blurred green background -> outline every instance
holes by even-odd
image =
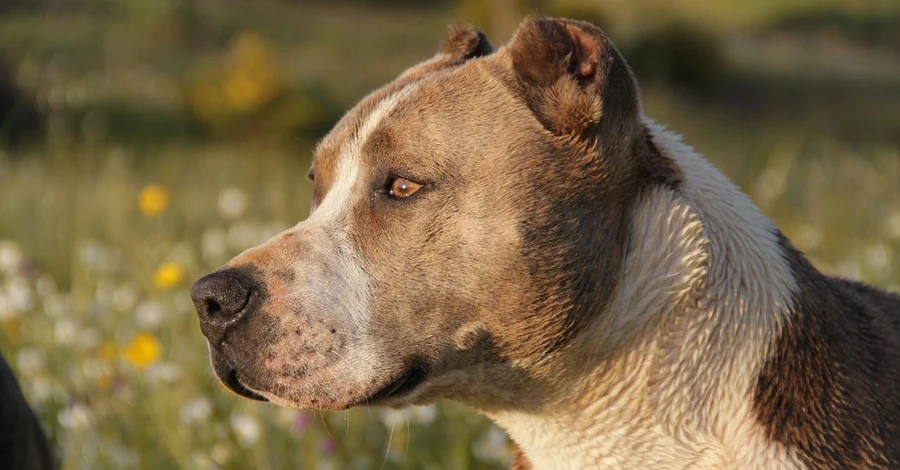
[[[511,454],[504,434],[467,409],[448,403],[402,411],[369,409],[340,413],[295,412],[232,397],[215,382],[187,291],[192,280],[308,214],[310,187],[305,178],[313,143],[360,97],[435,51],[449,23],[467,21],[486,31],[496,45],[505,42],[523,16],[534,12],[585,19],[605,27],[641,79],[646,114],[680,132],[752,197],[822,269],[897,290],[900,279],[900,30],[900,2],[889,0],[607,0],[480,1],[346,0],[6,0],[0,4],[0,344],[48,432],[64,469],[359,468],[455,469],[504,468]]]

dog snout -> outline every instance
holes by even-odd
[[[213,344],[221,344],[229,327],[245,316],[252,313],[249,308],[250,300],[254,293],[254,283],[251,275],[241,269],[228,269],[212,273],[198,280],[191,289],[191,296],[195,305],[200,321],[201,331]]]

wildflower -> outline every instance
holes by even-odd
[[[313,417],[312,413],[308,412],[297,412],[294,419],[293,426],[294,430],[299,433],[303,433],[311,425],[313,421]]]
[[[138,326],[145,329],[154,329],[161,325],[165,312],[165,307],[159,302],[155,300],[148,300],[141,303],[135,308],[134,313],[135,320]]]
[[[165,262],[157,270],[154,276],[154,283],[160,290],[166,290],[176,286],[183,280],[184,274],[180,265],[174,262]]]
[[[39,376],[31,379],[30,388],[31,391],[30,398],[34,405],[39,406],[47,401],[53,395],[54,391],[53,383],[47,377]]]
[[[390,409],[381,410],[381,419],[386,428],[392,428],[396,425],[406,423],[407,419],[406,413],[404,410]]]
[[[168,206],[169,200],[169,195],[167,189],[159,185],[151,185],[146,186],[142,189],[139,195],[139,207],[142,214],[147,217],[154,218],[158,216],[164,212]]]
[[[20,277],[16,277],[11,280],[6,287],[7,295],[7,300],[10,304],[13,310],[25,311],[31,309],[34,304],[34,297],[27,281]]]
[[[32,348],[22,348],[16,355],[16,363],[20,373],[26,376],[32,376],[43,370],[46,364],[46,357],[42,351]]]
[[[232,428],[236,434],[240,443],[245,447],[255,444],[258,440],[260,436],[260,426],[256,419],[249,415],[241,413],[232,415],[231,420],[230,420]]]
[[[19,268],[23,261],[23,256],[17,244],[11,241],[5,240],[0,240],[0,271],[8,275],[14,274]]]
[[[409,407],[408,416],[410,421],[416,423],[428,424],[433,422],[437,416],[438,411],[436,405],[433,404],[429,405]]]
[[[333,453],[336,449],[336,442],[331,437],[326,437],[321,440],[320,447],[323,453]]]
[[[884,273],[890,270],[892,251],[890,247],[883,243],[877,243],[870,246],[864,251],[869,265],[876,271],[880,273]]]
[[[215,444],[211,450],[210,455],[211,459],[216,463],[220,465],[225,465],[231,460],[232,454],[231,448],[223,442],[218,442],[220,443]]]
[[[207,399],[201,398],[189,402],[180,408],[179,415],[182,422],[188,424],[204,421],[210,416],[212,407],[210,403]]]
[[[5,293],[1,288],[0,290],[0,320],[11,320],[21,315],[20,311],[13,308],[13,304],[10,296]]]
[[[54,334],[57,344],[62,345],[69,345],[73,344],[78,333],[78,326],[72,318],[68,317],[64,317],[55,322]]]
[[[109,272],[115,269],[119,261],[116,253],[96,240],[87,240],[79,245],[78,249],[79,253],[79,259],[84,267],[94,272]]]
[[[123,350],[122,355],[125,360],[139,368],[144,368],[158,361],[161,355],[161,345],[158,339],[154,335],[147,333],[140,333],[133,338]]]
[[[146,374],[149,380],[158,382],[173,383],[181,377],[181,371],[178,365],[171,363],[159,363],[151,366],[147,369]]]
[[[102,336],[99,330],[92,327],[88,327],[83,330],[79,336],[79,342],[82,348],[89,350],[95,349],[101,344],[102,340]]]
[[[194,451],[191,455],[192,468],[195,468],[201,470],[210,470],[214,468],[219,468],[215,465],[210,457],[199,451]]]
[[[244,192],[237,188],[227,188],[220,193],[218,203],[219,213],[223,218],[232,220],[240,217],[246,211],[248,204],[248,199]]]
[[[76,403],[59,413],[57,419],[61,426],[66,429],[83,429],[88,427],[92,421],[92,417],[89,409],[84,404]]]
[[[217,261],[225,256],[228,248],[226,238],[226,233],[220,229],[209,229],[203,233],[201,245],[204,258],[208,261]]]
[[[113,307],[119,311],[125,312],[132,309],[137,301],[138,295],[137,289],[132,284],[128,283],[129,284],[124,284],[116,288],[111,295],[111,303]]]
[[[495,461],[493,462],[505,461],[509,458],[511,453],[509,448],[507,435],[499,429],[495,427],[491,427],[475,444],[473,451],[476,457],[482,461]]]

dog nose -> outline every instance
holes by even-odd
[[[231,269],[215,272],[203,277],[194,284],[191,290],[191,296],[195,305],[200,321],[201,332],[213,343],[220,344],[224,339],[226,330],[246,314],[248,303],[253,292],[251,288],[252,283],[246,274],[239,270]]]

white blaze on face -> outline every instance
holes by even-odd
[[[371,337],[371,280],[363,268],[362,258],[351,240],[349,231],[351,211],[354,203],[366,200],[370,195],[359,186],[368,186],[369,182],[364,180],[362,148],[376,128],[400,103],[414,92],[416,85],[411,85],[383,99],[365,119],[355,134],[342,145],[338,158],[336,175],[332,186],[325,197],[306,220],[297,225],[292,231],[306,231],[314,242],[316,255],[312,257],[313,266],[307,267],[308,273],[304,296],[323,315],[333,316],[346,324],[352,336],[345,366],[349,369],[343,372],[346,376],[355,378],[361,382],[377,371],[376,338]]]
[[[332,227],[335,222],[339,223],[346,216],[352,201],[353,189],[357,184],[360,172],[362,148],[379,124],[404,100],[410,96],[418,88],[418,84],[412,84],[383,99],[368,116],[355,134],[346,142],[342,145],[337,164],[337,172],[334,183],[325,198],[302,224],[320,224]]]

